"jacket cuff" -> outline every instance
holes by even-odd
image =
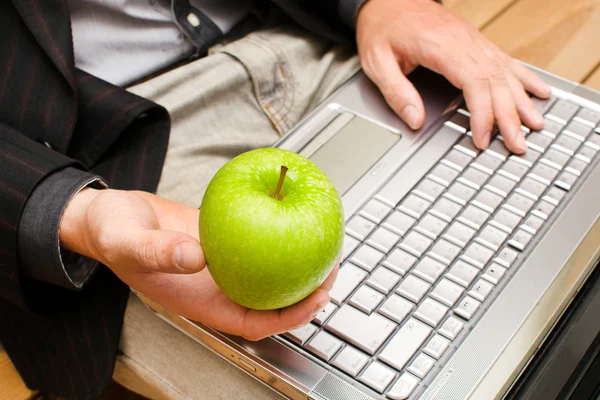
[[[27,277],[75,290],[81,289],[97,268],[99,263],[95,260],[60,248],[60,224],[67,205],[74,196],[86,187],[107,188],[106,184],[99,176],[70,167],[54,173],[45,178],[33,191],[25,206],[18,228],[18,252],[20,260],[20,272]]]

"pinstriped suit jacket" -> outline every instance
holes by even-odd
[[[128,290],[107,268],[101,267],[83,290],[77,292],[23,276],[19,266],[17,235],[21,215],[33,190],[48,176],[67,167],[89,170],[101,176],[114,188],[154,191],[159,179],[168,141],[169,117],[162,107],[100,80],[74,67],[69,11],[65,0],[0,0],[0,26],[4,28],[0,40],[0,341],[29,387],[73,399],[97,398],[111,378]],[[335,18],[339,5],[338,1],[313,2],[286,0],[271,0],[295,20],[310,30],[335,40],[344,39],[344,27]],[[318,7],[322,13],[317,17],[306,5]],[[40,230],[50,232],[58,227],[40,226]]]

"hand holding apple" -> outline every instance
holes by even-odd
[[[235,302],[246,307],[259,310],[278,309],[298,302],[317,289],[329,274],[339,258],[343,240],[344,220],[341,201],[335,188],[323,172],[306,158],[287,150],[269,148],[254,150],[243,154],[230,161],[219,170],[206,189],[200,212],[200,239],[210,272],[218,286]]]
[[[129,285],[173,312],[221,331],[254,340],[285,332],[308,323],[329,300],[328,292],[335,281],[336,267],[321,287],[304,300],[284,309],[264,311],[251,310],[233,302],[219,289],[205,265],[203,253],[199,243],[198,230],[199,210],[149,193],[117,190],[97,190],[89,188],[82,191],[73,198],[67,207],[61,223],[60,238],[62,247],[99,260]],[[186,243],[182,259],[177,258],[177,248],[180,243]]]

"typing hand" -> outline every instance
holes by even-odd
[[[73,198],[67,207],[61,223],[61,246],[98,260],[110,268],[123,281],[173,312],[193,320],[206,324],[224,332],[256,340],[307,324],[325,305],[329,299],[328,291],[332,287],[337,271],[337,266],[321,287],[301,302],[284,309],[269,311],[250,310],[231,301],[217,286],[205,265],[205,261],[198,237],[198,210],[145,192],[85,189]]]
[[[549,87],[532,72],[508,56],[473,27],[432,0],[368,0],[359,11],[357,19],[357,40],[359,53],[364,71],[377,85],[394,111],[413,129],[417,129],[423,125],[425,114],[422,100],[414,87],[405,76],[417,66],[421,65],[443,75],[454,85],[463,91],[471,116],[471,128],[476,146],[483,149],[489,145],[494,122],[498,125],[508,148],[516,153],[523,153],[527,148],[520,126],[522,121],[533,129],[543,129],[544,121],[542,116],[536,109],[524,90],[542,98],[547,98],[551,93]]]

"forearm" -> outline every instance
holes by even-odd
[[[89,223],[87,216],[87,211],[100,192],[99,190],[89,187],[82,190],[71,199],[66,208],[61,221],[59,230],[60,244],[62,248],[72,251],[85,256],[93,257],[90,244],[90,240],[86,227]]]

